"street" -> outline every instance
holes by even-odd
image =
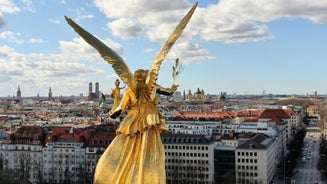
[[[320,180],[320,173],[317,167],[318,162],[319,158],[319,147],[321,140],[320,141],[321,132],[319,128],[317,126],[317,121],[311,120],[308,126],[307,127],[307,131],[306,136],[304,139],[304,145],[302,149],[301,157],[298,159],[297,163],[297,167],[294,172],[295,172],[291,180],[291,183],[300,184],[326,184],[325,180],[324,182]]]
[[[292,179],[292,183],[301,184],[319,183],[319,179],[320,175],[319,170],[317,170],[317,163],[319,159],[319,145],[320,141],[318,137],[309,137],[311,136],[304,138],[304,147],[302,153],[302,157],[298,160],[297,167],[295,170],[295,173]]]

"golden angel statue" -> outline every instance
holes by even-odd
[[[110,94],[111,96],[114,100],[113,109],[117,107],[119,105],[120,99],[120,90],[124,88],[125,88],[125,86],[121,87],[120,88],[120,83],[119,79],[116,79],[115,84],[115,88],[111,90],[111,94]]]
[[[169,50],[181,34],[196,9],[197,3],[195,4],[181,21],[162,47],[153,62],[149,70],[136,70],[133,75],[121,57],[98,39],[86,31],[70,19],[65,16],[66,20],[82,38],[97,50],[105,61],[111,64],[117,74],[128,87],[123,96],[118,106],[110,111],[110,115],[113,119],[118,116],[128,108],[129,110],[126,116],[121,122],[116,131],[116,136],[101,157],[97,165],[94,176],[94,184],[166,184],[165,161],[165,154],[163,145],[161,140],[160,133],[169,130],[164,118],[157,108],[158,98],[156,94],[172,95],[177,89],[178,85],[173,84],[170,88],[163,88],[156,83],[160,67]]]

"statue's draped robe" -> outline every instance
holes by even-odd
[[[132,107],[116,131],[116,136],[101,157],[97,165],[94,177],[94,184],[166,184],[165,167],[165,154],[163,145],[161,140],[160,133],[169,129],[168,128],[163,117],[156,106],[155,100],[151,101],[144,91],[139,91],[138,99],[131,89],[128,89],[125,93],[120,105],[115,109],[124,109],[128,106]]]

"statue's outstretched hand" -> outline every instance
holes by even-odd
[[[117,118],[122,112],[122,109],[116,109],[118,110],[111,111],[109,112],[109,116],[113,119]]]
[[[171,86],[171,90],[176,91],[179,85],[174,84]]]

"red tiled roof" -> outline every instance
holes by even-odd
[[[92,132],[91,130],[87,129],[83,131],[82,132],[80,128],[72,129],[70,128],[72,127],[51,127],[50,129],[51,131],[47,133],[44,143],[45,144],[48,142],[54,142],[58,141],[67,142],[69,141],[74,142],[86,142],[87,139],[91,136]]]
[[[243,110],[245,111],[240,111],[236,112],[236,116],[239,117],[249,117],[258,116],[264,111],[262,110]]]
[[[95,147],[107,147],[112,141],[115,137],[116,136],[115,132],[109,131],[111,132],[106,131],[108,132],[94,132],[91,137],[90,137],[88,142],[86,146]]]
[[[279,118],[286,119],[290,118],[290,115],[283,109],[267,109],[263,111],[259,116],[260,119],[269,119],[277,117]]]
[[[11,141],[12,139],[12,143],[28,144],[32,144],[36,141],[38,141],[41,145],[42,139],[42,135],[44,131],[43,131],[42,127],[38,126],[23,126],[19,128],[10,136],[8,136]]]
[[[294,116],[298,114],[297,113],[291,109],[285,109],[285,110],[290,116]]]
[[[260,114],[258,118],[261,119],[270,119],[270,121],[274,122],[278,125],[282,125],[283,121],[283,119],[288,119],[292,116],[286,111],[288,110],[280,109],[266,109]]]
[[[258,122],[258,117],[252,117],[254,118],[249,118],[244,120],[243,122]]]

